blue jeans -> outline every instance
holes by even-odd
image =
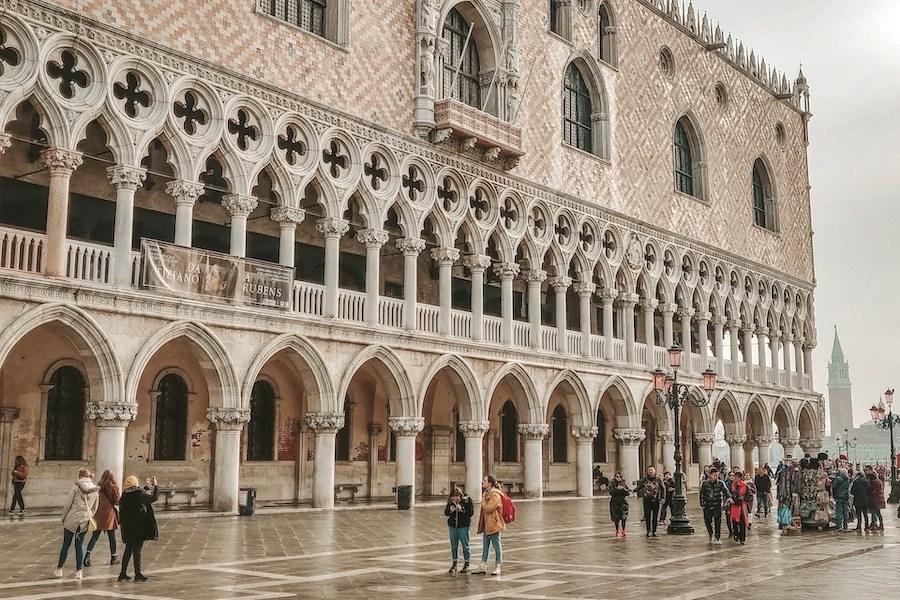
[[[767,516],[769,514],[770,508],[768,498],[768,493],[757,492],[757,514],[763,514]]]
[[[848,528],[850,514],[849,507],[849,501],[846,499],[835,499],[835,505],[836,511],[835,518],[836,526],[839,530]]]
[[[66,560],[69,548],[74,538],[76,565],[76,570],[82,570],[83,562],[83,540],[86,532],[74,532],[64,529],[63,543],[60,552],[57,567],[62,569]]]
[[[496,564],[500,564],[502,561],[502,552],[500,536],[500,532],[498,532],[490,535],[483,533],[483,543],[482,562],[487,562],[491,545],[494,548]]]
[[[871,516],[871,521],[872,527],[876,527],[876,524],[883,527],[883,522],[880,508],[870,508]]]
[[[452,560],[455,564],[458,560],[458,545],[462,545],[464,561],[469,564],[470,560],[469,527],[461,527],[459,528],[449,527],[449,531]]]
[[[106,532],[108,536],[110,548],[110,554],[115,557],[117,548],[116,541],[115,530],[110,530]],[[95,530],[92,534],[87,546],[87,552],[92,552],[94,547],[102,532],[99,530]]]

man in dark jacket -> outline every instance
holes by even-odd
[[[128,565],[133,555],[134,565],[135,581],[147,581],[147,577],[143,575],[141,561],[142,547],[145,541],[158,539],[158,530],[152,506],[159,496],[156,477],[148,478],[146,491],[138,486],[138,479],[134,476],[129,476],[124,483],[125,488],[120,500],[120,515],[121,535],[125,545],[121,566],[121,570],[118,580],[122,581],[131,579],[127,574]]]
[[[862,472],[857,472],[856,476],[851,485],[850,493],[853,497],[853,501],[857,516],[857,531],[861,530],[861,522],[864,518],[865,524],[865,529],[868,530],[869,526],[869,485],[867,477]]]
[[[636,489],[637,493],[643,498],[644,518],[647,530],[647,537],[657,537],[657,528],[659,517],[660,504],[664,491],[664,485],[662,479],[657,475],[654,467],[648,467],[646,476],[638,482]]]
[[[719,473],[714,467],[710,472],[710,477],[700,487],[700,502],[704,512],[704,520],[709,536],[709,541],[721,545],[721,531],[722,509],[724,501],[730,496],[725,483],[718,479]]]
[[[841,468],[838,474],[831,480],[831,490],[835,499],[836,511],[835,520],[838,533],[848,531],[849,514],[849,498],[851,483],[846,469]]]
[[[665,471],[662,478],[664,489],[664,493],[662,506],[660,510],[660,523],[665,523],[667,515],[667,511],[672,505],[675,488],[675,483],[669,471]]]
[[[764,516],[768,518],[770,509],[769,499],[769,495],[771,491],[771,480],[767,473],[761,468],[757,468],[754,480],[754,485],[756,489],[757,501],[756,517]]]

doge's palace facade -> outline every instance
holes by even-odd
[[[686,350],[681,376],[702,396],[701,373],[711,367],[720,382],[708,405],[687,410],[680,425],[689,484],[712,458],[713,429],[722,421],[733,465],[765,464],[773,442],[793,453],[819,451],[824,427],[822,397],[811,388],[815,285],[807,162],[809,89],[803,74],[790,81],[692,7],[668,0],[521,2],[517,0],[431,0],[352,3],[348,0],[234,0],[194,3],[0,0],[0,467],[22,454],[31,465],[30,506],[56,506],[78,466],[158,477],[170,504],[208,504],[215,511],[234,511],[240,486],[257,487],[261,502],[306,502],[329,508],[337,499],[390,498],[396,486],[413,485],[414,497],[446,495],[453,484],[473,490],[488,471],[530,498],[557,491],[591,495],[593,466],[634,479],[645,466],[675,467],[672,416],[655,404],[649,372],[668,365],[665,349],[677,343]]]

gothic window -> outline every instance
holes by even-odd
[[[251,413],[247,431],[247,461],[274,461],[275,439],[275,419],[276,415],[274,390],[268,382],[260,380],[255,382],[251,394],[250,407]]]
[[[85,393],[83,376],[77,368],[70,366],[63,366],[56,370],[50,378],[50,389],[47,399],[47,410],[44,457],[47,460],[82,460],[82,440],[84,425]]]
[[[303,30],[337,43],[342,44],[348,44],[347,27],[349,15],[349,0],[258,0],[259,10],[268,15]]]
[[[448,45],[450,59],[444,62],[443,71],[443,87],[444,97],[449,97],[481,110],[480,60],[474,36],[470,36],[470,25],[455,7],[449,13],[443,26],[442,37]]]
[[[757,159],[754,164],[752,174],[752,191],[754,224],[774,232],[777,231],[777,218],[775,212],[775,201],[769,172],[762,159]]]
[[[500,414],[501,430],[501,462],[506,462],[513,463],[518,462],[518,452],[519,448],[518,435],[518,416],[515,406],[511,401],[507,401],[503,406]]]
[[[586,152],[593,152],[592,115],[592,108],[590,92],[580,71],[575,64],[570,64],[565,75],[565,86],[563,104],[564,129],[563,134],[564,142]]]
[[[565,408],[560,403],[554,410],[552,414],[552,427],[551,431],[552,451],[552,463],[564,463],[568,462],[568,420]]]
[[[683,124],[680,120],[676,125],[674,140],[675,164],[676,190],[690,195],[694,195],[693,168],[693,162],[691,145]]]
[[[154,460],[186,460],[187,432],[188,396],[188,388],[186,382],[177,374],[168,374],[162,378],[157,389],[154,444]]]
[[[352,402],[349,396],[346,395],[344,405],[344,424],[342,428],[337,431],[335,438],[335,461],[350,461],[351,447],[352,442],[351,435],[351,412]]]
[[[606,433],[606,420],[605,413],[599,408],[596,415],[596,426],[598,429],[598,435],[594,438],[593,445],[593,462],[607,462]]]
[[[549,0],[549,27],[551,32],[567,40],[571,39],[571,13],[570,15],[571,4],[570,0]]]
[[[454,406],[453,412],[454,422],[455,445],[454,458],[454,462],[465,462],[465,446],[466,442],[465,437],[459,426],[460,420],[460,416],[458,406]]]
[[[598,11],[598,27],[599,31],[598,50],[598,58],[610,65],[617,66],[617,31],[612,11],[607,2],[601,2]]]

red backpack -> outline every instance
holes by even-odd
[[[516,518],[516,508],[512,499],[506,494],[501,492],[501,501],[502,499],[501,514],[504,522],[507,524],[514,522]]]

